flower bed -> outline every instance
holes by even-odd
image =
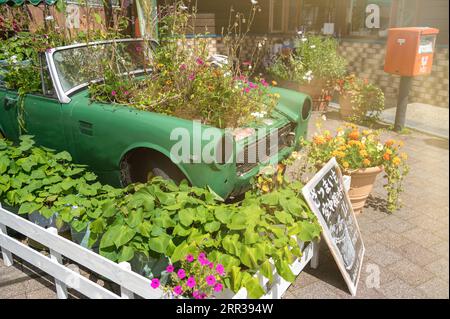
[[[290,265],[302,256],[301,248],[293,236],[306,243],[319,239],[321,228],[316,218],[302,198],[300,183],[282,183],[270,192],[259,193],[255,191],[249,192],[241,203],[227,204],[220,201],[215,194],[208,190],[189,186],[184,182],[179,186],[161,179],[155,179],[146,184],[134,184],[122,190],[98,183],[94,174],[85,171],[83,167],[71,163],[70,155],[65,152],[55,153],[46,149],[34,147],[32,137],[22,136],[20,146],[14,146],[6,140],[0,141],[0,201],[12,206],[20,206],[18,213],[23,215],[38,212],[46,218],[52,218],[57,212],[56,225],[60,228],[68,224],[79,233],[89,228],[88,248],[99,242],[99,253],[115,262],[131,261],[137,253],[156,258],[168,256],[171,263],[176,264],[189,253],[195,253],[201,250],[207,253],[211,262],[223,265],[227,275],[223,286],[237,293],[245,287],[249,298],[260,298],[268,292],[261,286],[257,273],[269,279],[273,278],[273,271],[289,283],[296,279]],[[149,273],[148,277],[153,278],[161,274]]]

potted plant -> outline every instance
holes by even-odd
[[[336,40],[330,37],[314,36],[305,36],[302,34],[294,42],[294,50],[286,51],[276,57],[274,61],[268,68],[268,73],[280,82],[280,85],[287,88],[298,90],[311,96],[314,103],[314,110],[325,110],[331,100],[333,88],[333,84],[337,79],[342,78],[346,71],[346,60],[338,54],[337,49],[338,44]]]
[[[346,126],[338,129],[334,136],[328,131],[322,132],[319,128],[319,132],[315,135],[312,142],[304,142],[306,149],[309,164],[314,167],[321,167],[327,163],[331,158],[335,157],[345,174],[351,176],[351,184],[349,195],[354,210],[356,214],[361,213],[366,201],[372,190],[376,179],[379,174],[384,171],[387,182],[385,186],[387,193],[387,208],[389,212],[393,212],[400,207],[400,203],[399,196],[402,191],[402,183],[409,170],[407,163],[407,154],[399,152],[404,142],[397,142],[393,140],[388,140],[383,143],[380,136],[381,131],[363,130],[359,130],[357,126],[353,124],[347,124]]]
[[[372,123],[378,120],[385,106],[385,99],[383,91],[378,87],[367,80],[359,78],[354,74],[350,74],[337,81],[336,89],[340,94],[339,100],[341,117],[344,119],[359,123],[366,122]]]

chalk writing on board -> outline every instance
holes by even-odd
[[[364,252],[364,247],[357,222],[349,200],[345,191],[341,172],[334,158],[307,184],[303,190],[303,194],[310,205],[312,210],[318,217],[324,230],[324,235],[331,250],[350,289],[353,295],[356,293],[356,288],[359,278]]]

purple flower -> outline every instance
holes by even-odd
[[[217,264],[216,269],[217,273],[222,276],[224,273],[224,266],[221,264]]]
[[[166,270],[168,273],[172,273],[174,270],[174,266],[172,265],[168,265],[166,268]]]
[[[214,285],[216,282],[216,280],[214,276],[210,275],[206,277],[206,283],[210,286],[214,286]]]
[[[223,285],[219,283],[216,283],[214,287],[214,291],[217,292],[221,292],[223,288]]]
[[[186,284],[189,288],[194,288],[196,284],[195,278],[193,277],[189,277]]]
[[[194,256],[190,254],[186,256],[186,260],[190,263],[194,261]]]
[[[155,289],[159,287],[160,286],[160,282],[159,279],[155,278],[153,279],[152,279],[151,283],[151,287]]]
[[[181,286],[176,286],[173,290],[173,291],[176,295],[180,295],[184,292],[183,291]]]
[[[186,277],[186,273],[184,269],[179,269],[177,273],[177,274],[180,279],[184,279]]]

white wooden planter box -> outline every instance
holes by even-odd
[[[264,289],[266,294],[261,297],[261,299],[281,299],[292,283],[289,282],[282,278],[276,271],[273,261],[271,261],[273,272],[273,279],[271,285],[268,279],[263,276],[258,272],[255,276],[259,281],[259,282]],[[291,270],[297,277],[307,265],[310,261],[312,269],[318,267],[319,246],[316,242],[305,245],[302,241],[297,240],[302,252],[302,257],[295,260],[296,261],[289,266]],[[241,288],[236,294],[232,291],[228,289],[221,293],[216,295],[216,298],[223,299],[249,299],[246,288]]]

